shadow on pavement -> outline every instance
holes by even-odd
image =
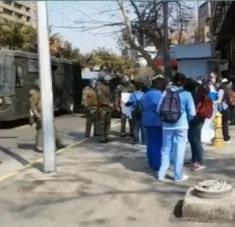
[[[17,146],[18,148],[24,150],[28,150],[35,151],[35,145],[34,144],[26,143],[19,143]]]
[[[4,153],[5,153],[5,154],[10,156],[23,165],[26,165],[30,163],[30,162],[22,157],[16,153],[13,152],[7,148],[0,146],[0,151]]]
[[[0,139],[17,139],[19,137],[13,136],[1,136]]]

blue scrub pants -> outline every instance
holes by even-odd
[[[158,171],[160,167],[161,160],[161,156],[162,138],[162,127],[160,126],[147,126],[149,127],[145,127],[146,132],[147,152],[147,156],[149,165],[154,171]]]
[[[161,151],[161,166],[158,175],[159,179],[162,180],[164,179],[167,173],[167,171],[170,165],[171,161],[173,162],[174,170],[174,179],[177,180],[181,180],[183,176],[183,169],[185,154],[186,146],[187,142],[188,130],[186,129],[163,129],[163,143]]]

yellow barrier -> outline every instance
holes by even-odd
[[[217,112],[214,119],[215,131],[215,138],[213,140],[213,146],[217,148],[221,148],[224,147],[224,141],[222,131],[222,117],[221,113]]]

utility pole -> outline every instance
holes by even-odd
[[[52,87],[51,64],[49,45],[49,36],[48,27],[47,12],[46,1],[37,1],[38,25],[38,48],[40,75],[40,88],[41,92],[42,114],[43,138],[43,143],[44,171],[45,173],[56,171],[55,160],[55,136],[54,119],[53,96]]]

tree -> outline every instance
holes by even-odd
[[[11,50],[20,50],[33,52],[37,52],[37,30],[31,26],[25,25],[8,20],[4,19],[0,21],[0,48],[7,48]],[[68,41],[64,41],[58,33],[52,33],[50,28],[50,37],[49,37],[51,56],[59,57],[79,61],[80,59],[80,54],[78,48],[73,48],[71,43]]]
[[[63,42],[61,36],[57,33],[53,33],[52,35],[50,30],[49,34],[50,33],[49,41],[50,47],[50,51],[52,56],[59,57],[61,57],[61,53],[62,45]]]
[[[0,42],[1,48],[4,47],[14,50],[21,49],[23,46],[24,42],[24,38],[22,34],[23,25],[7,20],[5,20],[5,19],[1,21],[0,25]]]
[[[122,40],[125,45],[141,54],[143,58],[144,57],[148,64],[150,66],[156,71],[158,71],[155,66],[151,54],[146,50],[146,46],[154,46],[156,51],[156,55],[163,53],[164,41],[163,12],[163,7],[164,1],[157,1],[153,0],[147,1],[142,1],[128,0],[130,1],[117,0],[118,9],[114,9],[121,14],[122,19],[119,21],[115,21],[105,22],[97,20],[93,20],[94,25],[91,25],[92,21],[80,21],[75,22],[82,25],[80,26],[68,27],[70,28],[77,29],[81,31],[87,31],[100,29],[108,27],[119,27],[121,32],[121,37],[118,41]],[[169,24],[168,33],[173,32],[177,30],[179,31],[177,37],[179,43],[185,42],[183,35],[183,32],[189,24],[189,22],[192,18],[188,17],[192,14],[190,8],[184,1],[176,0],[168,2],[169,9],[168,16]],[[169,40],[170,45],[171,40]],[[105,11],[108,13],[108,10]]]
[[[143,3],[139,3],[133,0],[129,0],[131,6],[133,10],[135,17],[134,19],[130,19],[130,12],[128,16],[128,10],[124,7],[124,1],[118,0],[118,4],[122,15],[125,27],[125,36],[124,41],[128,43],[131,48],[137,50],[144,57],[148,64],[153,70],[158,71],[151,56],[145,48],[147,45],[151,45],[155,47],[156,51],[156,55],[163,53],[164,45],[164,34],[163,7],[164,1],[151,1]],[[188,25],[190,20],[192,20],[192,17],[188,10],[192,9],[186,5],[183,1],[172,1],[168,3],[168,17],[169,25],[168,32],[178,30],[178,43],[184,43],[185,41],[183,33]],[[169,39],[169,44],[170,46],[171,39]]]
[[[1,48],[7,48],[13,50],[19,50],[30,51],[35,52],[37,49],[37,35],[36,31],[33,27],[24,25],[22,24],[11,21],[10,20],[2,19],[0,23],[0,44]]]
[[[37,33],[36,29],[30,26],[23,26],[22,30],[22,34],[24,42],[23,45],[22,49],[25,51],[33,52],[37,52]]]
[[[92,68],[96,66],[100,67],[104,67],[111,72],[115,71],[124,74],[131,75],[135,66],[135,62],[134,61],[127,58],[123,58],[123,57],[111,52],[110,51],[103,48],[97,50],[95,50],[85,56],[84,55],[83,63],[83,67],[87,67]]]

